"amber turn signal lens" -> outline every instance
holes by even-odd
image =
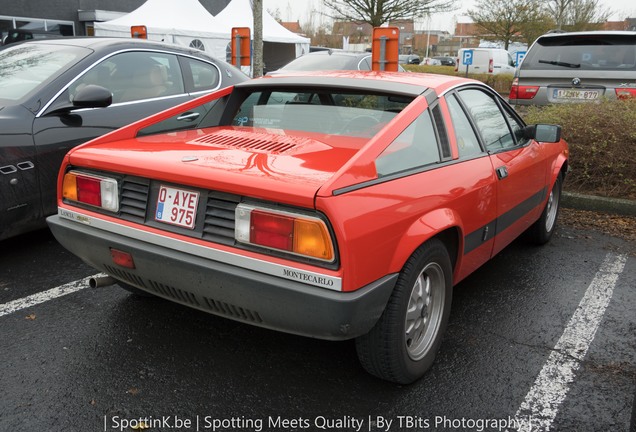
[[[75,174],[71,172],[64,175],[62,197],[69,200],[77,201],[77,178]]]
[[[321,221],[296,219],[294,225],[294,252],[298,254],[317,258],[323,260],[332,261],[334,257],[334,252],[331,246],[330,238],[325,226]]]

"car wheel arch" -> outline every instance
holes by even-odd
[[[446,247],[450,256],[454,275],[461,261],[461,257],[459,251],[463,250],[462,239],[463,240],[461,218],[453,209],[444,208],[442,209],[437,209],[417,219],[409,228],[396,247],[396,252],[393,256],[390,268],[399,271],[404,265],[412,254],[424,244],[434,238],[439,238]]]
[[[563,155],[557,159],[551,174],[550,185],[553,185],[559,175],[561,175],[564,181],[569,170],[569,164],[567,159]]]

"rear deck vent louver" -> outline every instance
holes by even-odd
[[[250,151],[274,154],[280,154],[291,151],[299,145],[303,143],[304,139],[288,136],[273,136],[269,134],[263,134],[255,132],[247,132],[232,130],[222,130],[198,138],[189,142],[193,144],[204,144],[230,148],[236,148]]]

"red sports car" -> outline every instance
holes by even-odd
[[[490,88],[473,80],[439,75],[340,71],[276,75],[248,81],[157,114],[71,150],[63,161],[58,182],[58,214],[47,219],[55,237],[68,249],[133,293],[155,295],[207,312],[275,330],[331,340],[355,339],[359,360],[370,373],[392,382],[409,383],[421,377],[433,362],[449,317],[453,287],[526,231],[535,242],[546,243],[554,232],[563,182],[568,166],[568,146],[560,137],[559,125],[525,125],[512,108]],[[186,130],[176,119],[203,105],[208,113]]]

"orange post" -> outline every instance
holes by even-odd
[[[251,39],[250,28],[246,27],[234,27],[231,32],[232,36],[231,43],[231,62],[233,65],[238,67],[243,66],[249,66],[251,63]]]
[[[372,54],[372,70],[377,71],[398,71],[399,55],[399,28],[395,27],[377,27],[373,29]]]

